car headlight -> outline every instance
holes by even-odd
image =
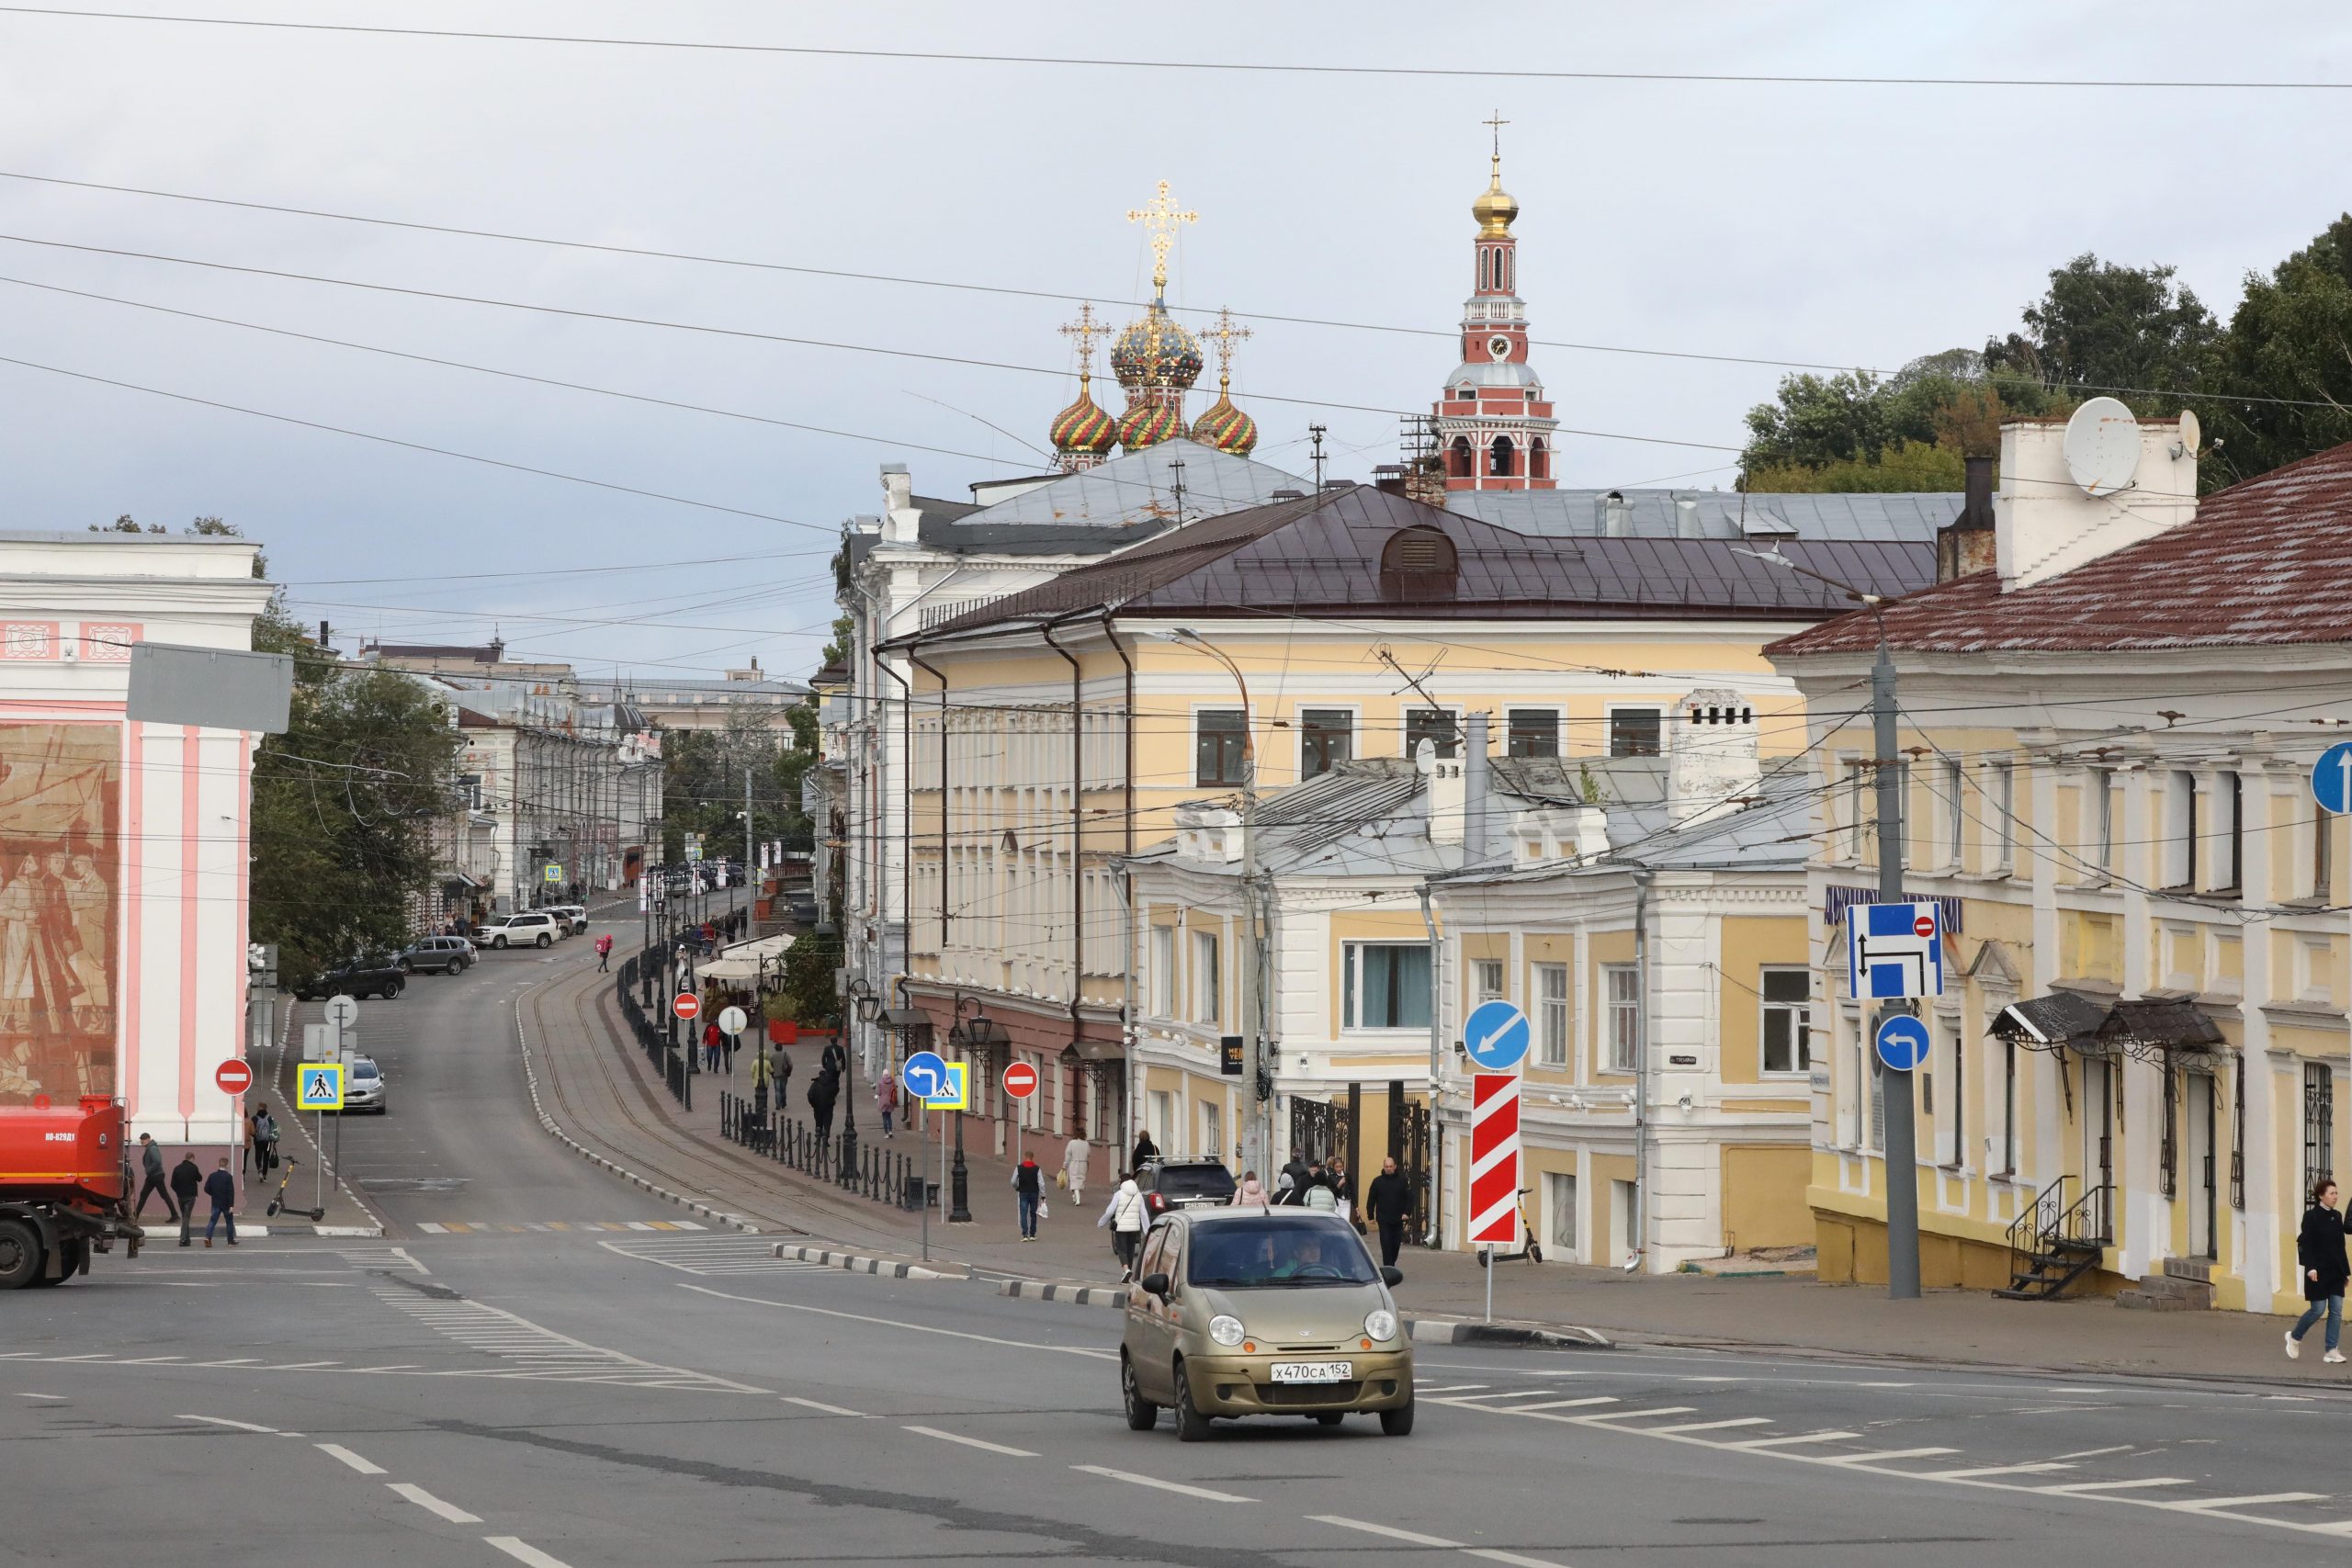
[[[1218,1344],[1227,1347],[1238,1346],[1244,1338],[1245,1329],[1240,1320],[1228,1314],[1220,1314],[1212,1318],[1208,1329],[1211,1338]]]
[[[1385,1309],[1376,1309],[1367,1314],[1363,1324],[1364,1336],[1376,1342],[1385,1341],[1395,1337],[1398,1323],[1394,1313]]]

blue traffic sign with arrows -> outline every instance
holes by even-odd
[[[1931,1049],[1931,1035],[1927,1024],[1917,1017],[1905,1014],[1895,1014],[1883,1019],[1879,1025],[1875,1036],[1875,1048],[1881,1060],[1886,1067],[1898,1072],[1912,1072],[1927,1061]]]
[[[1508,1001],[1497,999],[1482,1003],[1464,1020],[1463,1046],[1473,1061],[1482,1069],[1491,1072],[1505,1072],[1516,1067],[1530,1049],[1531,1031],[1528,1018],[1520,1009]]]

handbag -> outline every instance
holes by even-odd
[[[1069,1185],[1068,1174],[1066,1169],[1059,1169],[1055,1172],[1055,1184],[1059,1188],[1067,1189]]]

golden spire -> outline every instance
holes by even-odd
[[[1129,222],[1141,222],[1148,231],[1155,255],[1153,280],[1156,293],[1163,294],[1167,279],[1167,254],[1174,245],[1179,224],[1197,222],[1198,213],[1193,210],[1178,210],[1170,196],[1170,183],[1164,179],[1158,182],[1156,197],[1142,208],[1129,210],[1126,216]]]
[[[1215,342],[1220,364],[1220,394],[1230,388],[1230,364],[1236,343],[1253,336],[1252,329],[1235,323],[1230,309],[1220,309],[1216,325],[1204,330],[1202,335]]]
[[[1096,321],[1092,314],[1091,301],[1083,301],[1077,321],[1061,326],[1057,329],[1061,334],[1073,339],[1077,344],[1080,355],[1080,370],[1082,392],[1091,378],[1091,366],[1093,342],[1096,338],[1110,335],[1111,329]]]
[[[1485,238],[1508,237],[1510,224],[1519,214],[1518,204],[1502,189],[1499,174],[1499,130],[1510,122],[1501,118],[1498,109],[1494,117],[1483,123],[1490,127],[1492,137],[1489,189],[1473,202],[1473,215],[1481,223],[1480,237]]]

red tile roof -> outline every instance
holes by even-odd
[[[1882,607],[1887,640],[1894,649],[1939,653],[2096,651],[2352,642],[2352,445],[2347,443],[2206,497],[2192,522],[2023,589],[2002,593],[1996,572],[1982,572],[1919,591]],[[1849,614],[1767,646],[1768,658],[1869,651],[1877,646],[1878,627],[1867,611]]]

